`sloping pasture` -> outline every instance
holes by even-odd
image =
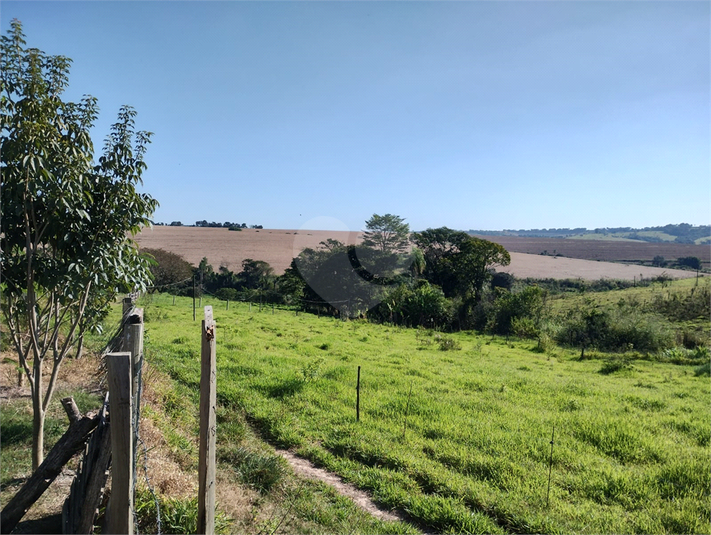
[[[258,307],[214,301],[214,313],[217,323],[218,397],[223,414],[245,415],[262,436],[278,447],[289,448],[371,493],[380,505],[405,511],[423,530],[457,533],[551,532],[580,533],[706,533],[711,528],[709,488],[711,424],[708,411],[711,395],[708,379],[695,376],[692,368],[639,360],[629,370],[603,375],[600,360],[577,361],[574,353],[556,349],[548,355],[533,351],[533,344],[462,333],[448,335],[460,349],[441,351],[442,338],[436,333],[340,320]],[[190,300],[153,295],[146,304],[147,337],[146,352],[149,360],[196,394],[199,381],[199,322],[193,323]],[[356,372],[361,365],[361,422],[355,422]],[[546,497],[553,436],[550,496]],[[228,415],[218,425],[231,426]]]

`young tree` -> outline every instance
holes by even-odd
[[[33,407],[33,469],[43,461],[43,436],[45,415],[52,397],[61,363],[85,329],[94,328],[117,293],[144,289],[150,278],[148,260],[140,255],[130,237],[147,224],[158,203],[149,195],[137,193],[136,187],[146,166],[142,159],[151,134],[134,130],[135,110],[124,106],[105,143],[103,154],[96,163],[89,132],[98,114],[97,100],[88,96],[79,103],[63,102],[60,97],[67,85],[70,59],[60,56],[50,56],[37,49],[26,48],[21,23],[13,19],[10,32],[1,39],[0,80],[1,161],[2,189],[0,200],[3,218],[0,235],[3,272],[3,315],[21,366],[29,382]],[[45,386],[44,367],[48,360],[51,374]]]
[[[367,230],[364,233],[363,245],[375,248],[385,253],[393,253],[406,251],[409,245],[409,235],[410,231],[409,226],[401,217],[390,214],[380,215],[374,214],[370,219],[365,222]]]

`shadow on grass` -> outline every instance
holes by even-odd
[[[304,385],[304,381],[296,378],[291,378],[283,382],[263,387],[263,391],[268,397],[280,399],[296,395],[303,390]]]

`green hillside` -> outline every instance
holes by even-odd
[[[371,493],[382,506],[405,511],[420,530],[453,533],[633,533],[706,533],[711,527],[709,488],[711,423],[707,415],[711,396],[707,377],[695,375],[693,367],[646,360],[577,359],[579,351],[551,347],[540,353],[535,342],[510,340],[466,332],[450,334],[335,319],[253,306],[213,301],[217,329],[219,433],[233,433],[243,417],[271,444],[292,449]],[[196,402],[199,373],[199,322],[192,322],[191,300],[157,295],[144,302],[148,332],[146,354],[151,364],[170,374],[186,398]],[[361,422],[355,422],[355,388],[358,365],[361,369]],[[547,495],[551,439],[554,430],[549,505]],[[240,444],[221,444],[222,451]],[[388,531],[407,530],[393,525]]]

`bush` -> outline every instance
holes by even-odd
[[[235,301],[239,300],[241,293],[238,289],[232,288],[220,288],[215,292],[215,296],[219,299],[224,300]]]
[[[226,453],[221,456],[224,461],[229,462],[237,473],[242,483],[250,486],[261,493],[269,492],[274,486],[282,480],[286,472],[283,459],[275,455],[271,455],[263,454],[251,451],[243,447],[237,447]],[[195,531],[186,531],[183,533],[195,533]]]
[[[607,375],[617,372],[624,371],[632,369],[629,359],[616,358],[612,358],[605,361],[605,362],[599,371],[600,374]]]
[[[453,338],[446,336],[437,335],[435,338],[439,345],[439,349],[443,351],[456,350],[461,350],[461,344]]]
[[[711,363],[708,362],[704,364],[695,368],[694,371],[695,376],[711,376]]]
[[[511,292],[498,288],[494,302],[487,319],[486,329],[490,332],[503,335],[519,332],[522,337],[534,338],[538,336],[539,327],[544,311],[544,305],[547,293],[536,286],[529,286],[518,292]]]
[[[153,277],[153,285],[160,291],[169,291],[174,292],[183,287],[191,284],[190,280],[193,275],[193,266],[181,256],[177,254],[160,249],[143,248],[139,252],[152,258],[155,263],[149,268]],[[165,287],[170,286],[166,289],[161,289],[158,287]]]
[[[674,346],[674,336],[668,325],[655,315],[641,313],[634,307],[622,302],[614,311],[594,305],[591,301],[586,301],[584,305],[570,312],[556,335],[557,341],[562,344],[581,348],[581,358],[586,348],[591,347],[603,351],[628,351],[635,350],[648,353],[655,353]]]

